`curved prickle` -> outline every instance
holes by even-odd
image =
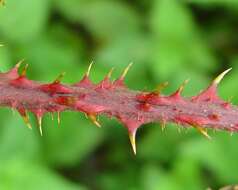
[[[136,154],[136,130],[129,132],[129,138],[132,148],[134,154]]]
[[[219,75],[215,78],[212,84],[217,85],[219,84],[224,77],[232,68],[230,68],[226,70]]]
[[[62,73],[57,77],[53,83],[56,84],[62,83],[61,82],[62,80],[66,73],[67,72],[64,72]]]
[[[21,77],[25,77],[26,75],[27,70],[29,66],[30,65],[26,64],[25,65],[20,75]],[[19,62],[20,64],[21,66],[21,61]],[[24,61],[23,59],[22,63]],[[18,65],[17,67],[19,67]]]

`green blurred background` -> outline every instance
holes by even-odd
[[[67,74],[64,79],[65,84],[79,81],[91,61],[95,61],[92,71],[91,77],[94,82],[99,82],[112,67],[116,68],[113,76],[114,80],[132,60],[134,64],[126,79],[127,84],[131,89],[151,90],[161,82],[169,81],[169,86],[164,92],[168,94],[174,91],[185,79],[190,78],[190,83],[185,87],[184,96],[196,95],[200,90],[205,88],[214,77],[222,71],[233,66],[232,72],[224,79],[219,88],[219,93],[225,101],[233,97],[232,102],[238,104],[238,89],[237,85],[238,75],[238,1],[214,0],[192,0],[186,1],[170,0],[22,0],[6,0],[6,6],[0,8],[0,40],[5,46],[0,49],[0,68],[2,72],[9,69],[18,61],[24,58],[30,65],[28,73],[29,78],[46,82],[51,81],[64,70]],[[137,156],[133,156],[125,128],[115,120],[110,120],[104,117],[99,117],[104,128],[98,129],[91,122],[87,121],[82,113],[65,112],[61,115],[62,123],[58,129],[56,120],[52,121],[49,116],[44,117],[43,130],[44,136],[40,137],[36,124],[33,131],[27,129],[19,115],[13,116],[10,109],[0,109],[0,189],[7,190],[39,190],[48,189],[67,190],[86,189],[105,190],[185,190],[204,190],[209,187],[216,189],[225,185],[238,183],[238,137],[236,133],[232,137],[226,132],[215,132],[208,130],[213,139],[209,141],[192,129],[178,131],[179,126],[169,125],[163,133],[159,124],[152,124],[144,125],[138,132],[137,144],[138,152]],[[30,119],[35,123],[34,117]]]

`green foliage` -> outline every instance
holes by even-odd
[[[67,72],[64,82],[75,82],[80,80],[90,61],[95,60],[91,78],[97,83],[104,76],[111,67],[115,67],[114,79],[129,62],[135,62],[127,78],[127,83],[130,88],[147,90],[151,90],[160,82],[169,81],[169,87],[164,90],[166,94],[172,92],[187,78],[191,79],[184,92],[185,96],[195,95],[202,89],[221,71],[231,66],[233,70],[221,84],[219,91],[223,98],[227,100],[233,96],[233,102],[238,103],[238,88],[236,84],[238,75],[237,60],[237,14],[238,4],[233,1],[211,1],[193,0],[187,1],[163,0],[146,1],[138,0],[131,1],[127,0],[110,1],[106,0],[21,0],[6,0],[6,6],[0,8],[0,40],[5,46],[0,48],[0,71],[7,70],[20,59],[25,58],[30,65],[29,77],[39,80],[48,81],[53,80],[62,70]],[[86,189],[99,189],[108,190],[115,189],[178,190],[182,189],[196,190],[205,189],[209,187],[216,188],[230,184],[237,183],[238,179],[236,172],[238,168],[236,161],[238,157],[237,142],[237,135],[230,136],[225,132],[219,132],[211,135],[214,140],[208,141],[192,130],[182,129],[179,134],[177,126],[169,125],[163,133],[158,124],[151,124],[139,129],[138,138],[138,153],[136,157],[132,154],[125,129],[115,121],[101,117],[103,128],[99,129],[84,118],[83,114],[75,113],[62,113],[60,127],[57,126],[57,116],[53,122],[49,116],[44,118],[43,125],[44,137],[40,137],[36,127],[31,131],[24,126],[23,122],[19,116],[13,116],[9,110],[1,108],[0,113],[1,124],[0,133],[0,189],[57,189],[61,190]],[[31,117],[33,123],[35,118]]]

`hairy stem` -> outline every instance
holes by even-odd
[[[224,76],[230,69],[226,70],[215,79],[208,88],[196,96],[188,98],[181,97],[181,93],[186,82],[180,86],[176,92],[168,96],[161,95],[161,90],[164,85],[160,86],[156,91],[152,92],[135,91],[127,88],[124,84],[124,79],[131,65],[129,65],[118,79],[113,82],[109,80],[112,73],[112,69],[99,84],[94,84],[89,80],[89,75],[92,64],[91,63],[88,70],[80,82],[71,85],[61,84],[62,74],[54,81],[47,84],[27,79],[26,74],[27,64],[20,75],[18,72],[21,62],[16,65],[16,66],[6,73],[0,73],[0,106],[5,106],[17,110],[23,118],[29,128],[31,128],[28,117],[27,112],[32,112],[37,117],[41,134],[42,134],[41,124],[43,116],[47,113],[59,113],[66,110],[84,112],[99,128],[101,125],[97,120],[97,115],[102,114],[112,117],[116,117],[127,128],[134,153],[136,153],[135,138],[137,129],[144,124],[154,122],[160,122],[163,127],[168,122],[176,123],[186,127],[194,127],[199,130],[202,134],[210,138],[206,132],[206,128],[221,129],[231,131],[238,131],[238,108],[220,99],[217,94],[217,86]]]

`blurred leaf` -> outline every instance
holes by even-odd
[[[17,0],[8,0],[6,7],[0,9],[0,33],[7,37],[9,44],[9,40],[15,43],[22,42],[22,43],[31,42],[31,40],[39,35],[43,30],[45,26],[48,17],[49,7],[49,1],[45,0],[21,0],[20,2]]]
[[[63,0],[57,1],[59,0],[53,0],[53,2],[56,8],[58,8],[60,12],[70,20],[75,21],[80,20],[80,19],[82,16],[82,11],[88,3],[88,1],[86,0]],[[92,0],[90,2],[94,1],[96,0]]]
[[[139,65],[144,64],[142,63],[146,61],[148,54],[148,42],[146,38],[146,36],[135,34],[131,35],[130,34],[126,35],[123,35],[119,38],[116,40],[114,40],[102,47],[97,53],[97,59],[98,61],[105,65],[115,66],[117,69],[121,69],[126,66],[131,62],[133,62],[136,66]]]
[[[154,34],[154,42],[153,49],[151,57],[152,62],[151,68],[155,76],[158,76],[164,79],[166,76],[170,76],[178,74],[183,72],[184,68],[189,67],[194,69],[198,69],[201,71],[208,70],[214,67],[215,61],[214,57],[209,50],[205,41],[201,40],[201,36],[195,25],[190,12],[184,5],[183,3],[179,3],[176,1],[172,1],[163,0],[159,1],[155,1],[155,5],[152,10],[151,27]]]
[[[77,190],[86,189],[71,183],[65,180],[61,177],[57,175],[56,174],[45,167],[40,165],[36,162],[32,162],[26,161],[23,159],[10,159],[9,161],[3,162],[2,163],[0,167],[1,172],[0,173],[0,189],[13,190],[20,190],[18,189],[30,190],[34,189],[35,190],[49,189],[66,190]]]
[[[213,137],[213,141],[205,141],[204,139],[200,139],[196,140],[196,139],[186,142],[181,148],[181,152],[184,157],[189,157],[190,159],[194,159],[204,164],[208,171],[212,171],[212,173],[221,183],[225,183],[229,184],[236,183],[238,179],[238,176],[231,172],[231,167],[234,172],[238,169],[237,167],[236,160],[238,159],[237,140],[238,137],[235,135],[231,137],[229,134],[223,132],[217,134]]]
[[[91,122],[84,119],[82,114],[69,112],[69,113],[66,112],[61,114],[61,121],[60,128],[57,127],[56,120],[56,115],[53,123],[50,118],[46,118],[44,125],[45,136],[44,153],[45,157],[50,164],[54,166],[72,166],[78,164],[82,159],[86,157],[96,149],[100,144],[103,138],[103,130],[99,129],[93,124]]]
[[[141,172],[141,176],[140,180],[143,188],[141,189],[154,190],[158,190],[162,189],[171,190],[181,190],[184,188],[179,187],[179,185],[177,181],[172,178],[172,176],[168,175],[156,165],[154,164],[148,164],[147,166],[146,164]]]
[[[54,80],[60,73],[65,72],[69,74],[65,76],[66,79],[75,80],[79,80],[80,76],[79,74],[82,69],[83,68],[79,65],[83,63],[83,44],[81,40],[73,33],[68,30],[62,25],[58,24],[52,28],[33,43],[29,44],[19,45],[15,50],[18,57],[24,57],[31,66],[29,69],[29,76],[33,75],[38,76],[37,80],[42,80],[47,81]]]
[[[117,172],[113,171],[108,171],[99,175],[99,178],[100,182],[99,182],[101,189],[108,190],[112,190],[110,189],[116,190],[120,190],[126,187],[127,190],[136,190],[139,188],[138,177],[139,177],[135,167],[134,168],[132,164],[128,164],[127,167],[121,167]]]
[[[62,0],[55,3],[62,13],[66,15],[66,16],[74,21],[77,21],[84,25],[96,38],[109,40],[113,38],[119,37],[125,33],[137,31],[139,27],[139,21],[138,16],[135,11],[128,6],[122,2],[118,1],[110,1],[106,0],[96,1],[88,1],[82,0],[78,1],[72,0]],[[123,20],[123,27],[119,27],[122,23]],[[105,21],[106,18],[106,23]]]
[[[12,56],[11,58],[12,55],[9,50],[5,45],[4,47],[0,47],[0,72],[4,72],[8,71],[11,67],[11,60]]]
[[[231,1],[215,0],[208,0],[210,1],[206,0],[189,0],[186,2],[197,4],[200,6],[204,6],[206,8],[211,8],[215,6],[222,6],[226,7],[231,9],[229,10],[232,10],[237,11],[238,7],[238,2],[236,1]]]
[[[9,108],[8,112],[10,112],[5,117],[6,121],[4,124],[1,120],[2,129],[0,141],[0,158],[3,162],[3,160],[7,160],[13,158],[23,159],[28,160],[32,159],[36,160],[40,160],[41,159],[40,152],[40,145],[37,139],[32,130],[28,129],[23,120],[19,115],[19,114],[15,112],[15,117],[11,114],[11,110]],[[2,117],[5,114],[1,114]]]
[[[166,124],[166,128],[163,132],[159,123],[148,127],[151,129],[147,129],[149,133],[144,134],[144,136],[140,137],[143,139],[138,139],[138,152],[139,152],[138,156],[144,159],[164,162],[168,162],[171,158],[173,158],[176,153],[176,146],[172,146],[176,143],[177,145],[182,137],[178,132],[175,125]],[[143,129],[141,129],[141,133],[143,133]],[[169,149],[171,151],[166,151]]]
[[[201,178],[201,174],[199,162],[196,160],[194,160],[189,157],[187,157],[180,159],[176,159],[175,163],[172,164],[175,165],[174,170],[174,176],[176,180],[180,185],[182,187],[185,189],[195,190],[199,190],[208,188],[210,186],[205,185],[205,187]]]

